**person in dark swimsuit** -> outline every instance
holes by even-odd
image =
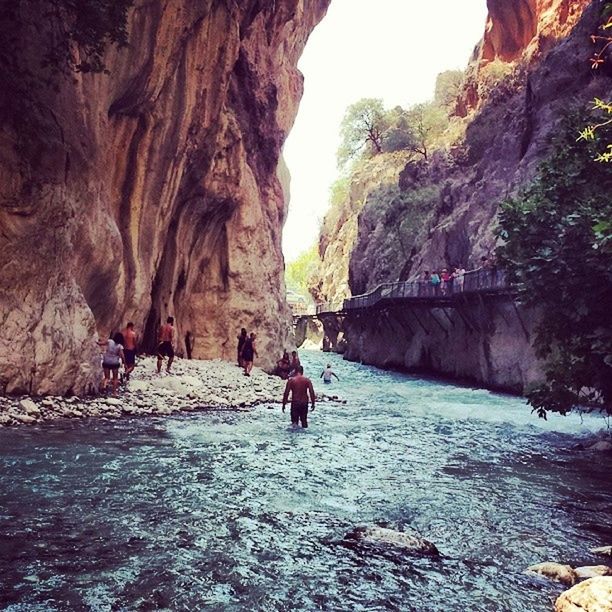
[[[241,353],[244,366],[244,374],[249,377],[253,366],[253,362],[254,356],[258,355],[255,344],[256,334],[251,332],[250,336],[246,339],[242,348],[242,353]]]
[[[170,373],[170,369],[174,359],[173,337],[174,331],[174,317],[168,317],[166,324],[160,328],[159,337],[159,343],[157,347],[157,370],[158,374],[161,373],[161,368],[164,357],[168,357],[168,361],[166,371]]]
[[[248,337],[246,328],[242,328],[240,335],[236,338],[238,339],[237,352],[237,359],[239,367],[244,367],[242,356],[242,351],[244,344]]]

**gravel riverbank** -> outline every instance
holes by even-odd
[[[72,397],[68,398],[55,396],[39,397],[20,396],[16,397],[0,397],[0,426],[12,426],[39,423],[64,418],[116,418],[126,415],[132,416],[167,415],[179,412],[209,409],[247,409],[262,403],[277,403],[281,401],[285,383],[280,378],[269,375],[255,367],[250,377],[244,376],[242,370],[234,364],[222,361],[178,360],[173,364],[173,374],[167,374],[163,369],[161,375],[157,375],[153,356],[140,359],[129,383],[124,387],[120,387],[117,395],[103,395],[88,397]]]

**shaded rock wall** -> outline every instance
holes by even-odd
[[[473,301],[462,303],[459,309],[447,309],[401,306],[359,316],[352,314],[344,318],[341,329],[346,340],[345,359],[383,367],[440,375],[475,383],[481,386],[522,394],[528,386],[542,379],[542,373],[530,343],[537,317],[535,312],[516,307],[508,300],[497,299],[483,302]],[[332,337],[337,334],[337,321],[324,328]]]
[[[4,120],[0,134],[0,275],[2,318],[0,329],[0,388],[8,392],[81,393],[96,384],[99,372],[96,330],[104,336],[130,319],[144,332],[146,346],[153,347],[158,322],[170,314],[176,317],[179,351],[188,332],[194,337],[194,357],[234,359],[236,331],[242,326],[259,332],[260,365],[271,366],[276,356],[273,349],[286,345],[291,332],[289,310],[285,302],[281,234],[287,206],[285,174],[279,152],[293,121],[302,92],[302,77],[295,66],[310,32],[324,14],[330,0],[292,0],[231,2],[174,0],[138,1],[130,16],[128,47],[106,53],[110,75],[77,74],[59,78],[59,87],[34,92],[33,107],[40,128],[29,142],[19,141],[18,125]],[[36,36],[24,36],[22,43],[34,71],[43,54]],[[63,24],[51,22],[38,25],[61,30]]]
[[[299,317],[294,323],[294,338],[296,347],[299,348],[307,342],[311,346],[316,345],[320,345],[323,339],[323,324],[317,319],[306,316],[303,317]]]

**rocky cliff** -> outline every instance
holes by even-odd
[[[414,159],[399,166],[396,158],[386,163],[392,167],[382,179],[379,167],[385,161],[380,159],[371,173],[365,165],[357,174],[343,205],[329,214],[324,224],[320,245],[322,263],[316,293],[319,300],[341,299],[337,288],[346,287],[345,295],[366,292],[380,283],[417,277],[424,270],[460,264],[469,269],[477,266],[481,256],[490,254],[495,245],[494,231],[499,203],[529,180],[550,149],[549,141],[558,120],[568,108],[587,107],[595,96],[606,96],[612,84],[609,73],[594,75],[588,60],[592,53],[591,34],[597,27],[600,3],[583,0],[523,0],[511,3],[498,0],[488,0],[489,16],[484,34],[467,69],[464,86],[457,100],[455,114],[462,116],[464,135],[451,146],[437,151],[427,161]]]
[[[522,0],[518,3],[490,0],[486,30],[467,70],[464,86],[458,97],[455,112],[462,120],[465,134],[450,147],[438,149],[428,160],[413,159],[397,168],[397,160],[390,160],[398,179],[394,180],[390,171],[380,183],[357,174],[343,206],[329,214],[320,243],[322,264],[316,291],[322,301],[339,300],[338,287],[347,286],[352,295],[364,293],[385,282],[418,278],[425,271],[460,265],[468,269],[477,268],[482,256],[491,254],[496,245],[495,230],[499,204],[533,177],[537,168],[551,151],[550,141],[556,125],[569,109],[589,107],[594,97],[608,97],[612,84],[611,74],[602,70],[594,74],[588,61],[593,52],[590,35],[598,29],[601,2],[546,0]],[[404,332],[384,330],[374,321],[345,320],[344,331],[347,340],[346,357],[375,364],[424,369],[477,380],[482,383],[519,390],[540,376],[527,335],[515,333],[498,317],[479,339],[462,333],[423,334],[410,332],[393,316],[390,329],[396,327]],[[529,325],[535,324],[535,313],[529,313]],[[452,361],[453,349],[461,360]],[[517,362],[510,366],[511,352]],[[366,171],[373,160],[360,168]],[[376,165],[385,163],[382,155]],[[509,354],[503,346],[513,347]]]
[[[194,357],[234,359],[236,332],[242,325],[259,333],[261,365],[271,365],[279,346],[288,346],[291,316],[284,299],[283,264],[280,242],[287,204],[280,150],[295,117],[302,90],[302,77],[295,66],[310,32],[325,13],[329,0],[290,0],[233,2],[174,0],[137,1],[129,15],[129,45],[108,50],[104,58],[109,74],[66,74],[32,93],[30,112],[38,122],[30,135],[12,115],[4,113],[0,141],[0,276],[2,319],[0,326],[0,389],[6,392],[81,393],[98,383],[99,361],[95,339],[132,320],[143,333],[146,345],[153,346],[157,324],[169,314],[176,317],[179,350],[184,350],[184,336],[191,334]],[[66,26],[57,15],[31,14],[40,7],[16,4],[33,25],[11,33],[11,22],[2,21],[3,40],[16,35],[30,71],[42,74],[41,30],[61,33]]]

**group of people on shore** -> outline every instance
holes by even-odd
[[[128,382],[131,374],[135,367],[138,344],[138,339],[133,322],[128,322],[123,331],[112,333],[108,339],[98,339],[98,345],[105,348],[102,357],[103,379],[101,385],[102,392],[106,391],[111,384],[113,393],[116,393],[121,381]],[[168,358],[166,369],[169,374],[175,356],[174,347],[174,317],[168,317],[165,324],[160,327],[157,340],[156,352],[157,356],[157,371],[160,375],[164,358]],[[121,364],[125,365],[122,381],[119,372]]]
[[[123,381],[127,382],[135,367],[138,344],[138,337],[133,324],[130,320],[122,331],[113,333],[108,339],[98,339],[98,345],[104,348],[102,363],[104,376],[101,386],[102,393],[111,385],[115,395],[122,380],[119,375],[120,366],[124,365]],[[313,412],[315,408],[315,394],[312,381],[304,375],[304,369],[300,362],[297,351],[292,351],[290,358],[287,350],[277,364],[276,374],[287,380],[282,402],[282,411],[285,412],[287,402],[291,399],[291,422],[293,426],[308,427],[307,416],[309,401]],[[168,358],[166,369],[169,374],[175,356],[174,347],[174,317],[168,317],[165,324],[160,327],[157,339],[157,371],[160,375],[164,359]],[[256,334],[247,332],[246,328],[242,328],[238,340],[237,353],[238,365],[243,368],[245,376],[250,376],[253,365],[254,357],[258,355],[256,347]],[[340,379],[333,371],[329,363],[320,376],[326,384],[330,384],[333,378]]]

